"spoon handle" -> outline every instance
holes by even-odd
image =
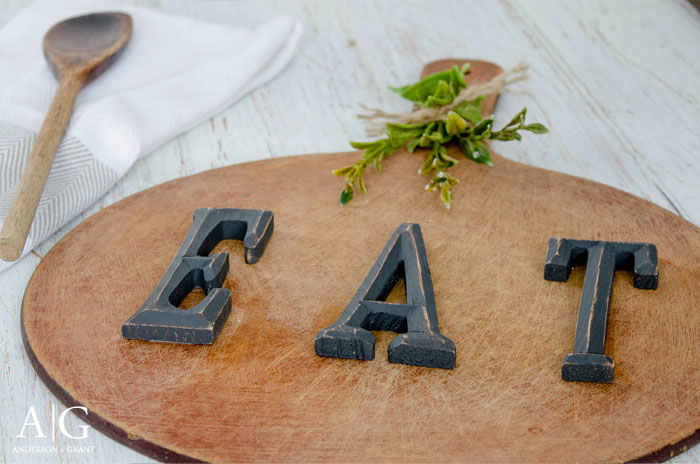
[[[6,261],[16,261],[21,255],[57,150],[70,119],[75,100],[85,82],[85,76],[73,74],[69,74],[62,78],[32,150],[28,158],[18,186],[0,232],[0,258]]]

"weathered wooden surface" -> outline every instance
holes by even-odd
[[[660,207],[606,186],[494,157],[494,168],[463,162],[456,168],[462,181],[455,189],[456,205],[446,211],[432,194],[423,190],[424,178],[400,174],[418,170],[422,158],[399,151],[381,173],[393,180],[375,184],[370,193],[340,209],[334,196],[339,182],[327,174],[333,167],[349,164],[357,152],[284,158],[221,168],[161,185],[121,201],[86,220],[52,249],[31,278],[23,304],[23,328],[33,361],[58,396],[81,404],[110,425],[102,425],[125,443],[162,458],[164,450],[207,461],[458,461],[606,462],[637,459],[677,444],[700,429],[700,343],[700,229]],[[190,225],[191,212],[203,205],[274,210],[277,228],[264,256],[256,266],[233,265],[227,281],[235,311],[213,346],[160,345],[121,338],[121,325],[152,291]],[[370,362],[322,358],[313,352],[316,333],[337,319],[388,236],[402,222],[422,223],[442,333],[454,341],[458,355],[454,371],[391,365],[383,355]],[[606,352],[618,362],[613,385],[577,384],[561,381],[561,358],[570,351],[583,272],[574,273],[565,285],[543,279],[543,254],[550,235],[655,243],[659,249],[662,279],[659,290],[639,296],[630,275],[620,275],[612,304]],[[376,331],[380,353],[391,337]],[[236,242],[214,248],[240,254]],[[474,78],[494,71],[474,65]],[[432,71],[452,63],[433,64]]]
[[[532,65],[531,78],[500,99],[497,121],[501,123],[526,104],[532,117],[547,124],[553,132],[545,137],[528,137],[522,144],[493,144],[497,151],[511,159],[593,179],[644,197],[700,225],[700,192],[697,188],[700,142],[697,127],[700,93],[696,85],[700,38],[697,11],[684,1],[627,3],[621,1],[551,2],[509,1],[474,4],[460,1],[442,2],[439,9],[431,2],[375,2],[243,1],[239,2],[142,0],[135,3],[176,13],[236,25],[254,24],[279,12],[298,14],[305,20],[307,33],[299,54],[281,77],[200,126],[173,140],[143,160],[101,201],[37,249],[37,256],[29,256],[0,276],[0,349],[7,366],[0,372],[0,408],[3,412],[0,429],[2,459],[7,461],[44,462],[142,461],[144,457],[93,431],[87,444],[96,446],[94,453],[19,455],[11,453],[14,445],[48,445],[52,440],[14,438],[32,404],[41,420],[48,421],[55,399],[39,381],[24,354],[19,334],[19,308],[24,288],[41,257],[74,226],[100,208],[140,190],[174,178],[225,165],[286,154],[346,150],[348,139],[364,140],[363,125],[353,118],[361,101],[392,111],[404,111],[407,105],[384,88],[386,84],[410,83],[425,62],[441,56],[481,56],[508,67],[523,58]],[[25,0],[0,1],[0,20],[7,20]],[[68,427],[74,430],[82,421],[69,414]],[[57,445],[80,444],[58,434]],[[694,449],[681,458],[696,461],[700,456]],[[380,179],[376,177],[368,184],[371,190]],[[656,427],[645,420],[644,427]]]

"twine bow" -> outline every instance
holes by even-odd
[[[462,102],[473,99],[481,95],[486,95],[496,93],[501,93],[504,87],[527,78],[527,71],[529,66],[526,62],[522,61],[507,71],[501,72],[486,82],[476,82],[461,90],[451,104],[438,107],[418,107],[411,111],[404,114],[388,113],[378,109],[360,105],[368,113],[356,115],[358,119],[365,120],[367,124],[367,134],[371,136],[377,136],[384,133],[387,123],[407,124],[416,125],[441,119]]]

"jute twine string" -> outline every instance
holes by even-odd
[[[461,90],[453,102],[445,106],[425,108],[419,107],[409,112],[401,114],[389,113],[362,105],[360,106],[368,113],[356,115],[358,119],[365,120],[367,124],[367,134],[371,136],[378,136],[385,132],[387,123],[410,124],[419,124],[438,120],[444,117],[454,108],[464,101],[473,99],[481,95],[486,95],[496,93],[501,93],[504,87],[527,78],[528,64],[522,61],[507,71],[501,72],[488,81],[475,83]]]

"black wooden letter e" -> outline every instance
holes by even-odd
[[[222,287],[229,269],[229,253],[209,254],[220,241],[231,239],[244,240],[245,263],[253,264],[260,259],[272,234],[274,225],[272,212],[259,210],[200,208],[195,211],[192,225],[171,265],[158,285],[142,307],[122,325],[122,334],[125,338],[185,344],[212,344],[217,337],[231,310],[231,293]],[[194,287],[201,287],[206,293],[206,297],[194,307],[184,310],[177,307]]]
[[[315,352],[320,356],[366,360],[375,359],[375,339],[371,331],[389,331],[399,333],[391,342],[388,349],[388,362],[450,369],[455,367],[456,351],[454,343],[439,332],[432,279],[430,275],[425,247],[419,225],[406,223],[399,226],[389,240],[354,297],[336,322],[318,333],[315,340]],[[402,273],[405,277],[406,291],[406,305],[384,302]]]

